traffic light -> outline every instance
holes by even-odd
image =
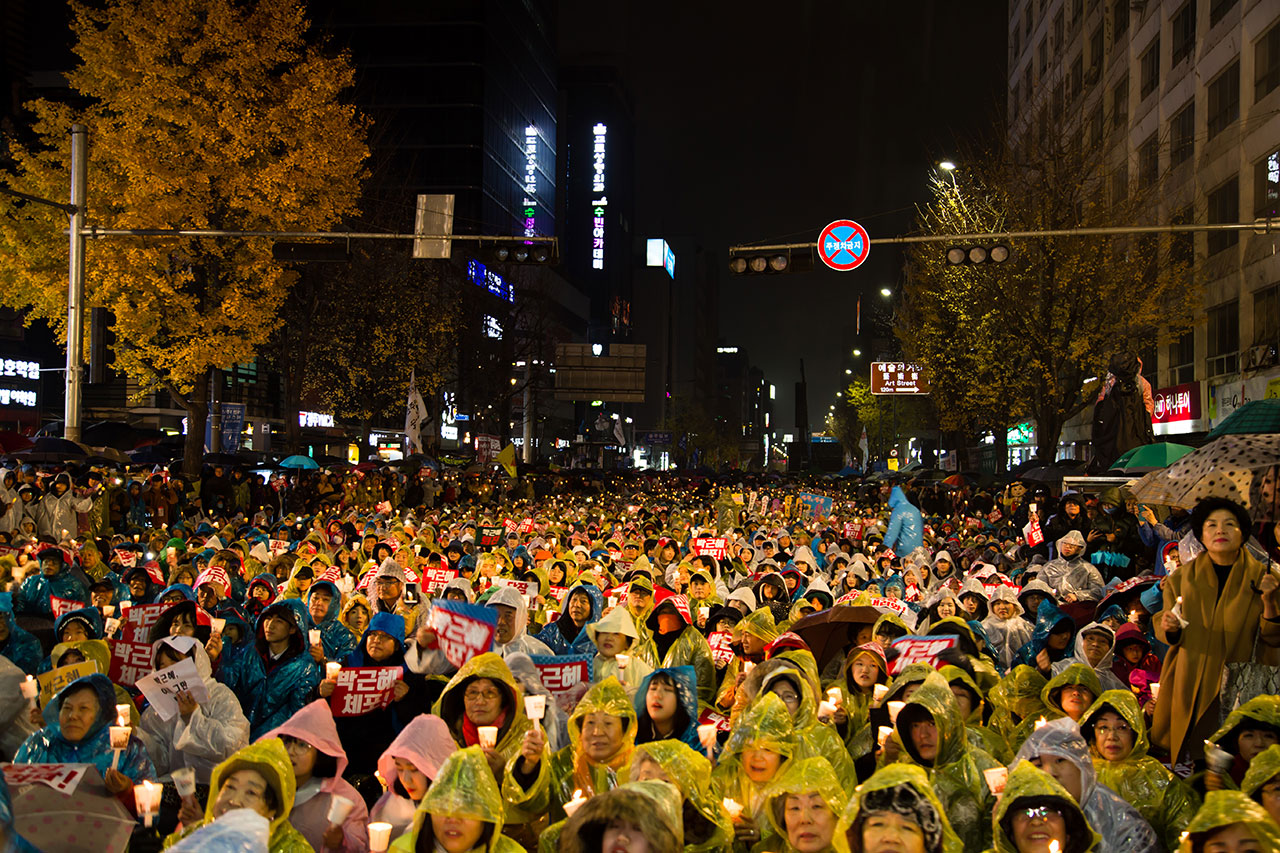
[[[104,307],[95,307],[90,310],[89,375],[89,383],[103,383],[107,381],[107,371],[116,339],[113,327],[115,320],[114,315]]]
[[[811,248],[764,251],[747,249],[730,249],[729,268],[730,272],[736,275],[777,274],[795,272],[811,272],[814,268],[814,260]]]
[[[273,244],[272,251],[274,260],[285,263],[327,262],[349,263],[352,259],[349,241],[328,241],[315,243],[279,242]]]
[[[1004,263],[1010,256],[1010,249],[1001,243],[989,247],[980,245],[966,246],[953,246],[947,249],[946,256],[947,264],[953,266],[965,265],[998,264]]]
[[[492,251],[492,258],[495,262],[511,264],[540,265],[553,265],[559,262],[555,243],[506,243],[498,246]]]

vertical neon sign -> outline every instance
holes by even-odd
[[[525,169],[523,191],[524,236],[529,237],[536,236],[537,232],[536,226],[537,162],[537,153],[538,141],[537,128],[530,124],[525,131]]]
[[[605,220],[605,209],[607,205],[607,196],[603,195],[606,189],[605,180],[606,144],[607,126],[598,122],[594,127],[593,170],[592,194],[601,193],[600,197],[592,200],[593,217],[592,240],[592,268],[604,270]]]

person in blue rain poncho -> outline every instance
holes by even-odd
[[[1037,669],[1047,678],[1052,670],[1052,664],[1067,657],[1072,653],[1075,624],[1071,618],[1058,608],[1052,600],[1040,601],[1031,640],[1018,650],[1012,665],[1027,665]]]
[[[248,714],[251,726],[251,740],[282,724],[307,703],[320,679],[320,669],[306,652],[307,636],[311,624],[308,611],[300,599],[285,599],[267,606],[258,619],[255,631],[255,644],[265,672],[265,680]]]
[[[323,664],[325,660],[340,660],[356,647],[356,639],[350,630],[338,618],[342,603],[342,596],[336,585],[329,581],[322,580],[314,582],[307,592],[306,598],[312,625],[321,631],[321,649],[311,648],[310,653],[317,664]]]
[[[634,705],[637,717],[636,743],[641,744],[664,739],[673,739],[684,743],[696,751],[704,749],[697,734],[698,718],[697,677],[693,667],[686,665],[656,670],[645,677],[635,694]]]
[[[891,512],[883,543],[884,547],[899,555],[906,555],[923,545],[923,518],[919,509],[909,501],[900,486],[894,486],[890,494],[889,505]]]
[[[106,787],[114,794],[132,796],[132,786],[145,780],[156,781],[155,769],[141,740],[132,734],[114,769],[109,729],[116,721],[116,696],[114,688],[107,676],[96,673],[76,680],[59,692],[44,710],[46,725],[26,739],[15,756],[14,763],[40,764],[45,763],[93,764],[102,775]]]
[[[97,608],[87,607],[67,612],[57,619],[54,626],[55,643],[67,643],[103,639],[103,622],[101,614]],[[47,655],[40,663],[39,669],[41,673],[48,672],[52,667],[50,659]]]
[[[36,637],[18,625],[13,611],[12,596],[9,592],[0,593],[0,654],[7,658],[26,673],[32,675],[37,674],[43,657],[41,644]]]
[[[578,583],[567,591],[561,614],[557,620],[547,624],[535,637],[546,644],[555,655],[581,654],[595,654],[596,649],[585,628],[599,619],[603,611],[603,595],[597,587],[588,583]]]
[[[89,601],[87,588],[66,563],[64,553],[60,548],[49,546],[39,551],[38,558],[40,571],[25,578],[13,599],[13,610],[19,614],[53,618],[51,596],[73,601],[85,602]]]
[[[235,603],[223,600],[214,616],[225,620],[222,635],[222,648],[214,667],[214,677],[234,692],[239,700],[242,708],[251,709],[259,694],[265,677],[262,659],[257,652],[253,628],[243,609]]]

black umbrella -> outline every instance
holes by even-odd
[[[819,671],[823,671],[827,663],[834,657],[845,654],[846,649],[850,646],[863,626],[872,626],[883,614],[878,608],[862,605],[838,605],[804,617],[794,623],[789,630],[800,636],[810,648],[818,663]]]
[[[78,460],[85,458],[89,452],[84,446],[72,441],[51,436],[41,436],[35,440],[30,448],[12,455],[18,458],[28,461],[54,462],[72,459]]]

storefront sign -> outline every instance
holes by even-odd
[[[1157,432],[1163,432],[1159,427],[1177,424],[1188,424],[1201,418],[1201,402],[1199,382],[1193,382],[1159,389],[1154,395],[1154,409],[1153,422]]]

